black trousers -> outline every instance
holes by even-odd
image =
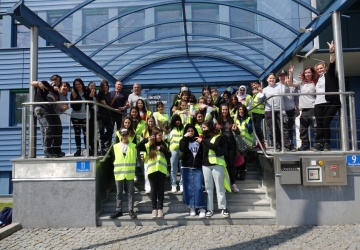
[[[253,121],[255,129],[255,132],[261,143],[264,143],[264,137],[263,132],[261,127],[262,123],[262,121],[264,118],[264,114],[261,114],[253,113],[252,121]]]
[[[286,113],[288,118],[287,125],[288,134],[290,143],[292,143],[292,142],[294,135],[295,118],[295,109],[290,109],[292,110],[287,110]]]
[[[81,150],[81,130],[83,133],[84,143],[86,146],[86,119],[83,119],[71,118],[71,120],[73,124],[74,132],[75,136],[75,140],[77,151]]]
[[[316,119],[316,128],[315,143],[326,143],[330,144],[331,135],[331,131],[330,126],[331,122],[338,111],[340,107],[339,105],[334,105],[330,103],[323,103],[325,104],[321,104],[315,105],[314,112]]]
[[[164,195],[165,183],[166,175],[163,173],[159,171],[147,175],[150,183],[151,189],[151,193],[152,209],[163,209]]]
[[[274,145],[274,147],[278,147],[282,145],[281,142],[281,134],[283,134],[284,138],[284,146],[289,146],[290,142],[288,134],[287,125],[288,124],[284,122],[280,120],[280,111],[275,111],[274,114],[274,119],[272,116],[272,111],[265,111],[265,120],[267,125],[269,129],[269,133],[271,142],[273,142],[273,118],[275,121],[275,130],[276,144],[278,145]],[[283,124],[283,128],[285,128],[282,132],[280,131],[281,123],[282,122]]]
[[[306,109],[302,109],[301,115],[300,118],[300,138],[302,142],[302,145],[306,145],[305,144],[310,146],[310,142],[309,137],[308,128],[313,125],[314,119],[313,120],[314,114],[314,108],[310,108]]]

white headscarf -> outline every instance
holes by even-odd
[[[246,92],[247,90],[245,85],[241,85],[239,88],[237,98],[238,96],[238,101],[242,103],[244,103],[247,95]],[[240,91],[241,88],[245,89],[244,94],[241,94]]]

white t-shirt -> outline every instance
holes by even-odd
[[[324,75],[319,78],[317,83],[316,86],[316,93],[325,93],[325,77]],[[316,94],[315,105],[318,104],[327,103],[326,98],[325,100],[325,95],[317,95]]]

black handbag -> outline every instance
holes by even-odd
[[[237,135],[233,130],[233,134],[236,142],[236,146],[238,151],[239,152],[244,155],[245,154],[250,150],[252,149],[252,144],[251,144],[247,141],[243,139],[241,135]]]

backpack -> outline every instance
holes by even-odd
[[[1,227],[5,225],[8,225],[12,223],[12,208],[8,207],[5,207],[1,210],[0,215],[0,225]]]

